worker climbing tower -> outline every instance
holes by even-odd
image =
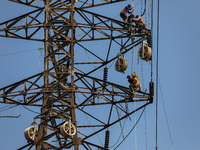
[[[149,68],[148,81],[148,85],[145,90],[137,91],[134,94],[125,83],[127,74],[131,74],[129,63],[131,62],[129,57],[133,48],[138,48],[138,58],[146,63],[151,63],[152,47],[151,29],[140,29],[133,23],[126,23],[118,18],[116,19],[105,12],[101,9],[119,6],[122,4],[127,4],[125,0],[26,0],[9,0],[34,9],[34,10],[25,14],[1,23],[0,24],[0,37],[4,37],[23,39],[40,42],[44,42],[44,70],[39,73],[5,87],[1,87],[0,92],[0,102],[8,104],[26,105],[41,108],[41,110],[27,126],[23,134],[28,142],[18,149],[34,149],[38,150],[57,149],[73,149],[77,150],[82,149],[109,149],[109,143],[114,133],[118,132],[123,133],[123,131],[118,125],[123,121],[153,102],[153,89],[152,68]],[[131,106],[137,102],[137,109]],[[117,126],[120,130],[114,130],[111,128]],[[103,140],[104,144],[100,141]]]

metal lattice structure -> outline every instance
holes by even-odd
[[[36,107],[41,107],[41,113],[34,118],[39,120],[37,137],[35,134],[33,140],[29,142],[19,149],[30,149],[35,146],[37,150],[52,149],[68,149],[74,147],[75,150],[82,149],[108,149],[108,131],[105,147],[95,140],[98,134],[104,134],[106,130],[119,123],[126,118],[145,107],[153,101],[153,83],[151,79],[149,92],[139,91],[133,94],[128,87],[123,86],[108,80],[106,67],[118,59],[118,53],[125,55],[138,45],[149,38],[151,31],[146,29],[139,32],[137,27],[132,24],[132,32],[123,27],[128,24],[118,20],[104,16],[94,12],[95,8],[102,6],[111,5],[121,2],[123,0],[100,1],[102,0],[83,0],[76,3],[82,4],[77,8],[75,0],[45,0],[41,1],[35,0],[9,0],[14,2],[33,7],[35,10],[23,15],[7,21],[0,24],[0,36],[5,37],[23,39],[43,42],[45,54],[44,59],[44,71],[15,83],[0,89],[0,93],[1,103],[25,105]],[[138,102],[137,108],[129,111],[126,108],[125,104]],[[105,44],[109,47],[101,52],[97,49]],[[66,129],[68,135],[61,134],[61,128]],[[87,53],[89,60],[81,55],[81,53]],[[90,120],[89,122],[82,120],[85,115]],[[57,144],[48,142],[56,139]],[[104,110],[102,114],[97,113],[102,109]],[[104,69],[104,74],[99,72]],[[116,115],[119,110],[121,115]],[[63,126],[67,121],[68,125]],[[118,51],[112,49],[118,49]]]

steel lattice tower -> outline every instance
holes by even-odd
[[[135,26],[132,26],[132,32],[128,31],[124,26],[129,25],[121,21],[110,18],[94,12],[95,8],[122,2],[124,0],[112,0],[108,1],[96,0],[83,0],[79,2],[74,0],[42,0],[38,2],[38,0],[9,0],[11,1],[34,8],[35,10],[0,24],[0,36],[5,37],[23,39],[43,42],[45,54],[44,59],[44,71],[15,83],[0,89],[0,93],[1,103],[23,105],[27,105],[41,108],[41,113],[34,118],[40,120],[38,124],[38,131],[33,131],[34,139],[19,149],[30,149],[35,146],[37,150],[56,149],[68,149],[72,147],[76,150],[80,149],[107,149],[109,137],[109,133],[107,132],[107,139],[104,146],[95,141],[95,136],[103,133],[110,128],[124,119],[145,107],[153,101],[153,83],[151,78],[149,92],[139,91],[133,94],[130,92],[129,88],[118,84],[108,80],[106,67],[118,59],[118,53],[124,55],[131,51],[133,47],[135,47],[151,36],[151,30],[144,30],[139,32]],[[127,111],[125,107],[126,103],[143,102],[138,104],[136,109]],[[101,47],[103,42],[107,41],[108,48],[101,52],[95,50],[96,46]],[[79,55],[86,52],[90,56],[89,60]],[[67,130],[66,136],[60,133],[62,127]],[[80,119],[84,116],[90,119],[89,123]],[[120,112],[121,116],[116,116],[115,106]],[[57,144],[48,142],[56,139]],[[113,44],[118,50],[113,51]],[[103,109],[102,115],[97,112]],[[81,3],[78,8],[76,3]],[[104,73],[98,73],[104,69]],[[107,111],[107,115],[103,114]]]

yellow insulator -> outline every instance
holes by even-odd
[[[30,127],[25,129],[24,134],[24,135],[27,140],[27,141],[32,142],[36,140],[38,135],[38,129],[33,126]]]
[[[75,126],[71,123],[71,127],[70,128],[70,124],[67,120],[60,128],[60,131],[61,135],[62,135],[66,138],[73,136],[76,134],[76,130]],[[70,135],[70,131],[71,129],[71,133]]]
[[[116,71],[124,73],[128,66],[128,61],[127,60],[123,58],[119,58],[116,62],[115,65],[115,69]]]
[[[143,60],[148,61],[152,56],[152,49],[146,45],[142,45],[144,46],[142,47],[138,50],[138,57]]]

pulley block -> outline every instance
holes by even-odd
[[[60,127],[60,131],[61,135],[62,135],[66,138],[68,138],[74,136],[76,133],[76,128],[75,127],[71,122],[67,121]]]
[[[143,45],[138,51],[138,57],[143,60],[148,61],[151,59],[152,55],[152,49],[146,45]]]
[[[116,71],[124,73],[126,70],[128,66],[128,61],[124,58],[118,58],[118,59],[115,64],[115,69]]]
[[[24,134],[25,137],[27,141],[32,142],[36,140],[38,135],[38,129],[33,126],[30,127],[25,129]]]

